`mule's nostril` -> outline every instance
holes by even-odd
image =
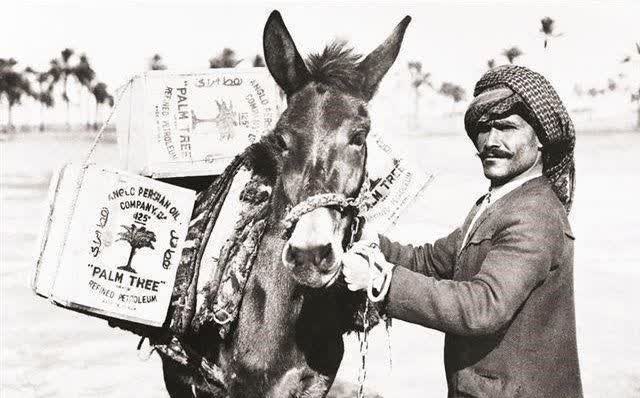
[[[314,264],[318,265],[323,261],[321,260],[327,259],[332,253],[332,249],[331,244],[325,244],[327,245],[318,246],[316,250],[316,254]]]
[[[313,265],[317,267],[321,272],[326,271],[332,268],[334,261],[334,256],[333,249],[331,244],[327,244],[323,245],[320,245],[313,248],[314,255],[313,256]]]
[[[290,264],[297,265],[301,262],[302,250],[299,249],[291,245],[288,245],[285,251],[285,262]]]

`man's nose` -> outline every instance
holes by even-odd
[[[484,145],[484,147],[489,148],[501,147],[501,143],[500,130],[499,130],[495,128],[491,128],[486,134],[487,134],[486,139]]]

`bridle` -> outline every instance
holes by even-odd
[[[370,181],[366,170],[357,197],[348,197],[342,194],[336,193],[323,193],[311,196],[307,198],[290,209],[287,214],[281,222],[284,226],[285,234],[289,234],[299,219],[306,214],[320,208],[332,208],[336,209],[342,214],[351,213],[353,217],[350,228],[351,235],[349,239],[349,248],[354,242],[363,225],[364,219],[362,215],[373,205],[373,198],[370,191]]]

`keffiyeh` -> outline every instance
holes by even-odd
[[[475,84],[474,99],[465,115],[465,128],[469,136],[474,142],[483,125],[492,120],[506,117],[512,114],[518,114],[533,127],[539,140],[543,146],[543,173],[550,181],[556,194],[564,206],[567,213],[569,213],[573,200],[575,181],[575,165],[574,160],[575,132],[573,124],[560,98],[549,82],[541,75],[524,67],[515,65],[506,65],[491,69]]]

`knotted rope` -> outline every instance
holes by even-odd
[[[371,207],[373,203],[373,198],[370,192],[370,181],[366,173],[363,182],[361,186],[357,197],[353,198],[346,197],[345,195],[336,193],[325,193],[314,195],[299,203],[291,209],[282,221],[286,231],[289,231],[302,216],[314,210],[324,207],[338,207],[341,213],[348,209],[353,209],[356,214],[363,213]]]

